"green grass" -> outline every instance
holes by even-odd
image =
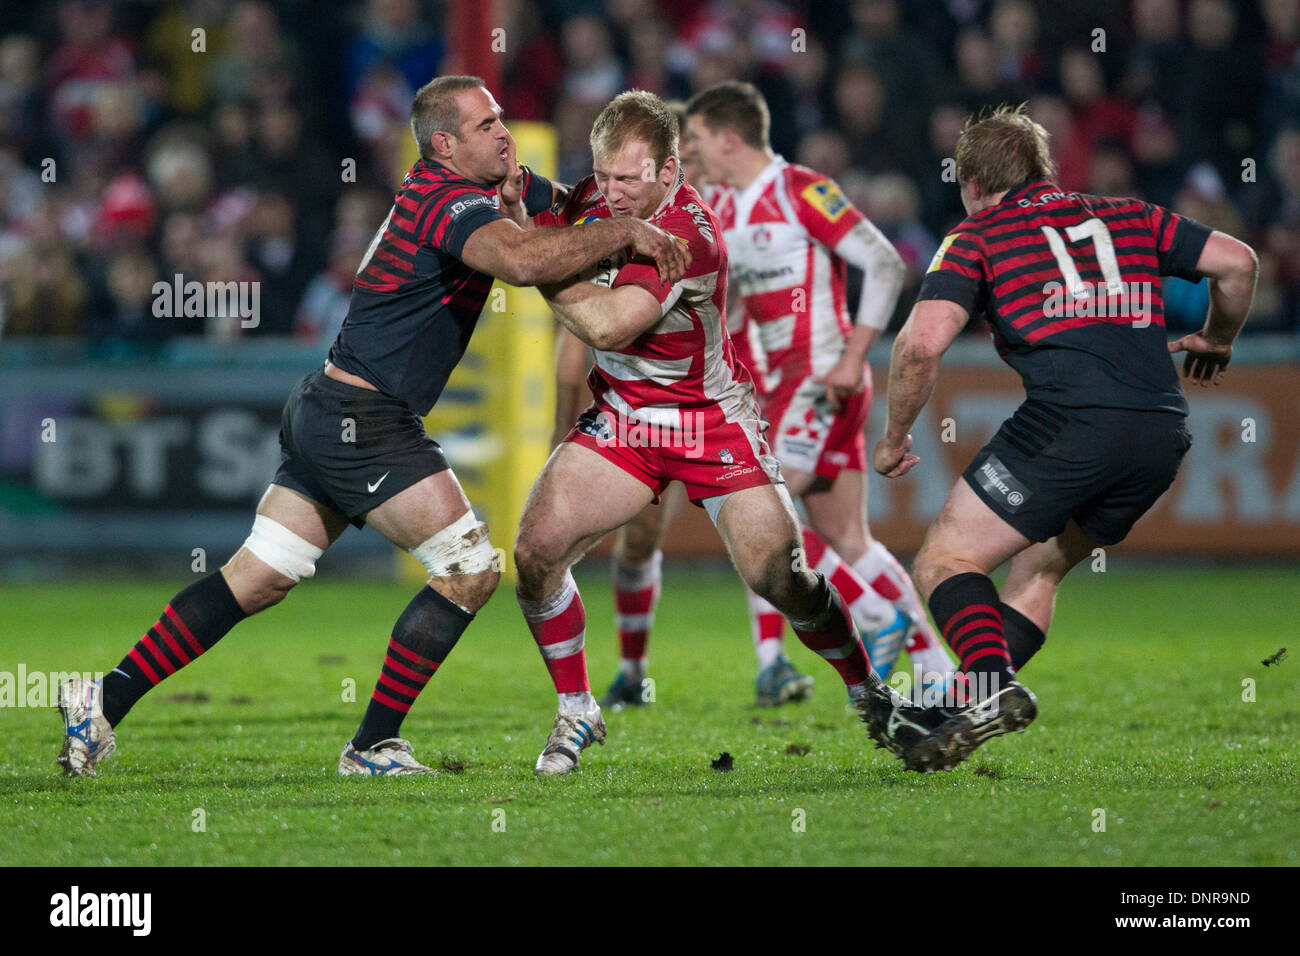
[[[460,761],[464,772],[403,779],[338,778],[333,768],[369,697],[389,629],[413,587],[314,580],[266,615],[244,623],[209,655],[147,696],[119,728],[119,749],[96,779],[62,780],[53,759],[60,743],[57,711],[23,707],[0,709],[0,865],[353,864],[1295,864],[1300,838],[1299,649],[1277,667],[1259,661],[1295,639],[1293,615],[1300,602],[1300,572],[1282,569],[1113,570],[1067,581],[1047,647],[1022,675],[1039,696],[1041,718],[1025,733],[993,741],[953,774],[909,775],[852,720],[833,671],[791,639],[791,657],[819,681],[813,701],[772,712],[752,709],[753,660],[740,585],[719,571],[669,574],[650,651],[659,700],[647,709],[608,715],[609,743],[586,752],[577,775],[540,781],[530,771],[555,711],[549,680],[508,589],[495,595],[416,706],[403,730],[425,762]],[[152,620],[180,582],[106,583],[0,589],[0,671],[109,670]],[[616,658],[608,580],[596,566],[580,580],[589,614],[588,657],[597,693],[613,675]],[[724,750],[735,757],[732,773],[715,772],[709,763]],[[342,701],[343,679],[355,679],[357,703]],[[1242,702],[1242,680],[1256,680],[1256,702]],[[1106,809],[1106,832],[1092,831],[1095,807]],[[192,830],[196,808],[206,815],[206,833]],[[793,832],[797,809],[803,811],[805,832]]]

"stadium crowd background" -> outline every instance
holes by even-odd
[[[1051,133],[1063,188],[1141,196],[1247,240],[1261,254],[1260,286],[1248,331],[1300,332],[1300,0],[1108,0],[1079,4],[1032,0],[721,0],[501,0],[506,119],[552,121],[560,136],[560,179],[572,182],[589,171],[588,131],[593,117],[615,93],[634,86],[681,99],[723,78],[749,78],[764,91],[772,108],[774,149],[834,177],[895,243],[910,269],[897,324],[941,236],[963,217],[957,187],[941,175],[966,115],[985,105],[1024,101]],[[224,338],[282,336],[328,345],[344,316],[353,275],[401,175],[411,95],[447,62],[443,5],[415,0],[318,3],[307,0],[190,0],[186,2],[67,1],[30,6],[9,3],[0,14],[0,337],[70,336],[108,353],[141,354],[181,334]],[[156,318],[152,284],[177,274],[202,281],[260,281],[261,324],[242,330],[237,319]],[[1171,324],[1199,325],[1204,313],[1204,286],[1169,289]],[[193,28],[205,30],[206,52],[191,50]],[[356,160],[355,184],[340,174],[347,159]]]

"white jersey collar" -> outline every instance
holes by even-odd
[[[766,188],[789,164],[779,153],[773,159],[743,191],[733,191],[734,200],[736,208],[738,225],[742,220],[741,212],[743,209],[745,219],[758,198]]]
[[[670,206],[679,190],[685,181],[684,172],[679,161],[675,179],[672,186],[650,218],[652,220],[656,218],[666,209]]]

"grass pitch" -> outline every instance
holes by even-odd
[[[118,750],[95,779],[62,779],[53,759],[60,745],[58,710],[25,706],[0,708],[0,865],[376,864],[1062,864],[1295,865],[1300,838],[1300,647],[1274,667],[1260,662],[1294,640],[1300,571],[1283,569],[1116,570],[1090,575],[1085,566],[1066,582],[1047,647],[1022,673],[1040,699],[1040,718],[1027,732],[993,741],[954,773],[918,776],[872,744],[849,711],[835,672],[789,637],[789,654],[819,682],[812,701],[772,711],[752,707],[754,666],[741,587],[731,573],[669,570],[649,653],[658,700],[646,708],[607,715],[609,742],[584,753],[580,770],[569,778],[537,780],[531,770],[555,714],[551,684],[508,589],[493,596],[403,726],[423,761],[459,769],[430,778],[340,778],[333,772],[340,749],[357,725],[381,663],[389,628],[414,590],[410,585],[357,584],[324,576],[299,587],[282,606],[242,624],[201,660],[164,682],[119,726]],[[0,588],[0,672],[109,671],[184,581]],[[600,694],[617,667],[609,581],[597,562],[579,578],[588,612],[588,656],[594,688]],[[730,773],[710,768],[724,750],[735,759]],[[348,678],[355,681],[355,702],[343,700]]]

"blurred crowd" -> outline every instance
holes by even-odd
[[[942,236],[963,217],[957,189],[944,167],[967,115],[983,106],[1028,101],[1031,114],[1050,131],[1062,187],[1096,193],[1141,196],[1247,240],[1260,252],[1261,276],[1251,330],[1300,332],[1300,0],[1107,0],[1078,4],[1029,0],[498,0],[504,40],[500,98],[509,119],[550,121],[559,131],[560,178],[570,182],[589,172],[588,130],[599,109],[623,88],[638,87],[681,99],[726,77],[753,80],[771,104],[775,151],[833,176],[900,249],[910,271],[910,294]],[[316,3],[311,0],[64,0],[0,12],[0,336],[77,336],[108,347],[145,348],[183,334],[218,338],[280,336],[328,343],[345,315],[352,277],[411,157],[407,119],[413,92],[448,63],[445,3],[404,0]],[[248,330],[236,319],[154,316],[154,282],[184,280],[260,282],[260,322]],[[1180,322],[1198,325],[1204,314],[1204,288],[1170,288]]]

